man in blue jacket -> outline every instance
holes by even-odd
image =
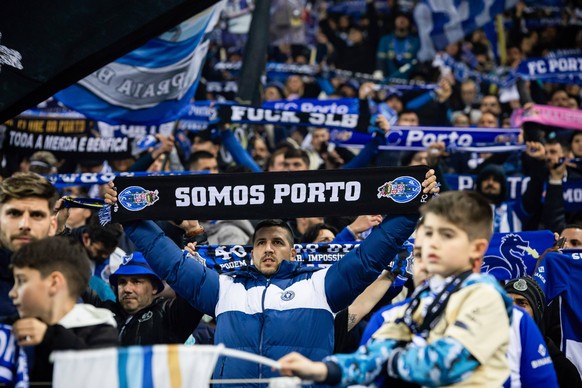
[[[245,351],[276,359],[292,351],[296,351],[313,360],[320,360],[333,352],[334,315],[349,305],[367,286],[373,282],[398,252],[399,248],[413,232],[418,215],[388,217],[359,247],[349,253],[339,262],[325,269],[304,267],[294,261],[293,232],[285,222],[278,220],[265,220],[257,225],[253,237],[253,265],[243,270],[221,275],[184,256],[181,250],[151,221],[124,222],[124,229],[155,272],[162,278],[180,295],[201,311],[216,318],[215,344],[222,343],[227,347]],[[221,357],[218,361],[213,377],[217,379],[242,378],[267,378],[279,376],[279,373],[256,363]],[[430,169],[423,184],[423,193],[437,192],[434,171]],[[117,194],[110,183],[105,196],[107,203],[115,203]],[[180,225],[188,232],[188,221]]]

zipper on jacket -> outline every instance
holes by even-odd
[[[261,326],[260,338],[259,347],[259,355],[263,356],[263,348],[264,326],[265,301],[265,298],[267,290],[270,284],[270,278],[268,278],[262,296],[261,306],[262,308],[261,321],[262,319]],[[262,367],[263,366],[259,365],[259,378],[262,378]]]

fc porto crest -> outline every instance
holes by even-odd
[[[406,203],[412,201],[422,190],[420,182],[415,178],[408,176],[404,176],[396,178],[392,181],[387,182],[378,188],[377,198],[383,198],[383,197],[392,199],[395,203]]]
[[[287,291],[281,295],[281,299],[284,301],[288,301],[292,300],[295,296],[295,293],[292,291],[289,290]]]
[[[130,186],[123,190],[118,196],[118,202],[126,209],[130,211],[140,211],[147,207],[152,205],[159,200],[159,194],[158,190],[151,191],[138,186]]]

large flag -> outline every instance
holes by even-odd
[[[198,84],[202,67],[207,53],[209,42],[206,36],[215,26],[226,1],[222,1],[209,8],[113,62],[99,69],[76,84],[56,94],[56,98],[69,107],[94,119],[112,123],[157,124],[176,120],[179,116],[180,112],[191,100]]]
[[[483,26],[493,20],[495,16],[516,5],[517,0],[492,0],[488,1],[472,0],[421,0],[414,9],[414,18],[418,27],[421,44],[421,48],[417,55],[419,60],[423,61],[432,60],[437,50],[442,50],[448,45],[462,40],[466,35]]]
[[[197,388],[208,387],[210,378],[222,347],[217,347],[206,345],[189,346],[179,345],[156,345],[143,347],[135,346],[124,348],[109,348],[80,351],[68,351],[52,352],[51,359],[54,363],[53,386],[62,388],[73,387],[97,388],[104,387],[116,388],[137,387],[170,387],[174,388],[188,387]]]
[[[64,0],[55,2],[24,0],[4,0],[1,5],[0,17],[0,123],[11,118],[46,99],[55,93],[128,52],[142,45],[152,38],[170,29],[185,20],[215,4],[218,0],[132,0],[128,1],[106,0],[95,1],[77,0]]]

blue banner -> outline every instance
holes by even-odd
[[[201,171],[174,171],[170,172],[133,172],[111,173],[83,173],[61,174],[54,174],[44,176],[58,189],[70,186],[90,186],[95,184],[100,185],[106,184],[119,176],[124,177],[160,176],[190,175],[202,173],[208,173]]]
[[[325,100],[317,99],[303,99],[289,100],[267,101],[262,104],[263,108],[279,110],[304,112],[309,113],[313,112],[341,114],[359,114],[359,100],[355,98],[341,98],[339,99],[329,99]]]
[[[544,231],[509,233],[495,233],[492,238],[488,249],[485,255],[482,272],[491,274],[499,280],[507,280],[523,276],[527,274],[532,275],[537,261],[543,252],[554,243],[554,235],[549,231]],[[188,255],[188,257],[195,259],[208,267],[221,273],[233,271],[252,264],[252,246],[234,245],[211,245],[209,246],[197,246],[196,251],[197,255]],[[297,253],[294,260],[308,266],[325,267],[337,262],[350,251],[358,246],[360,242],[344,243],[320,243],[303,244],[295,244],[294,247]],[[405,255],[407,261],[406,272],[412,274],[413,257],[411,252],[415,241],[411,239],[404,244],[399,255]]]
[[[435,142],[443,142],[449,150],[462,150],[467,147],[479,147],[490,146],[496,144],[502,146],[502,150],[509,145],[515,145],[520,129],[507,129],[503,128],[495,129],[448,127],[415,127],[393,126],[386,136],[386,145],[379,148],[383,149],[419,150],[426,150],[429,145]],[[331,140],[336,143],[346,145],[361,145],[365,144],[371,140],[371,135],[345,131],[340,131],[336,130],[331,132]]]
[[[176,120],[182,108],[190,102],[198,85],[200,74],[206,55],[209,42],[204,37],[215,25],[224,3],[220,2],[211,8],[182,23],[173,29],[148,42],[144,45],[93,73],[76,84],[56,94],[56,98],[66,105],[94,119],[115,124],[125,123],[144,124],[154,124]]]
[[[484,257],[481,272],[491,274],[498,280],[508,280],[518,278],[527,275],[533,276],[536,267],[537,261],[547,248],[551,247],[554,243],[555,239],[553,233],[547,230],[539,231],[512,233],[495,233],[490,242],[489,247]]]
[[[533,58],[521,61],[518,67],[517,72],[520,77],[527,80],[541,80],[546,82],[561,83],[573,83],[582,84],[582,55],[569,55],[563,56],[544,58]]]

